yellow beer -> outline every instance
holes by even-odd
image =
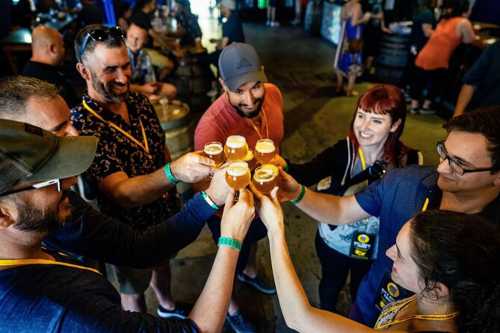
[[[247,186],[250,182],[250,170],[247,163],[243,161],[237,161],[229,164],[228,168],[227,168],[225,177],[228,185],[235,190],[241,189]]]
[[[215,142],[210,142],[204,145],[204,149],[203,150],[205,155],[214,161],[217,166],[223,164],[225,159],[224,156],[223,144],[217,141],[213,141]]]
[[[273,188],[277,185],[279,171],[277,167],[271,164],[264,164],[261,166],[256,168],[254,172],[253,179],[253,183],[256,188],[261,192],[265,194],[270,193]]]
[[[257,161],[261,164],[269,163],[274,157],[276,152],[276,149],[273,140],[269,139],[262,139],[258,140],[255,146],[255,157]]]
[[[234,161],[243,160],[246,156],[248,152],[248,146],[245,137],[237,135],[227,137],[225,146],[224,150],[227,160]]]

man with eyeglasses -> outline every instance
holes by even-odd
[[[398,232],[406,221],[419,212],[429,209],[437,209],[483,215],[496,224],[500,223],[500,142],[500,106],[494,110],[479,111],[454,118],[445,125],[448,133],[446,140],[438,143],[437,150],[440,157],[440,162],[437,168],[416,166],[393,170],[382,179],[368,186],[366,190],[352,196],[340,197],[314,192],[299,185],[290,175],[282,174],[285,180],[280,188],[282,200],[291,200],[296,206],[319,222],[336,225],[350,223],[369,216],[376,216],[380,218],[379,245],[379,253],[384,253],[395,241]],[[350,314],[351,318],[367,325],[373,325],[382,307],[395,300],[405,297],[408,293],[390,279],[391,260],[382,254],[376,260],[361,283]]]
[[[38,127],[10,120],[0,120],[0,303],[2,307],[0,314],[0,332],[210,332],[219,332],[222,328],[233,285],[233,277],[239,252],[236,246],[245,236],[254,214],[253,198],[248,191],[241,191],[238,202],[233,204],[234,194],[228,194],[222,222],[223,236],[234,242],[220,243],[209,278],[188,319],[164,319],[145,314],[132,313],[122,310],[119,296],[112,285],[103,278],[98,271],[80,265],[41,248],[41,242],[48,236],[60,233],[70,236],[81,232],[67,232],[72,228],[93,230],[91,237],[94,242],[86,245],[89,253],[96,252],[95,248],[105,247],[107,242],[114,243],[117,247],[109,250],[108,255],[124,262],[135,260],[151,265],[159,261],[170,246],[165,240],[171,230],[170,224],[164,223],[149,228],[147,233],[132,232],[126,225],[105,218],[101,215],[99,220],[90,218],[88,208],[74,206],[68,188],[75,183],[75,176],[86,170],[94,158],[97,144],[96,137],[59,137]],[[204,219],[216,210],[209,205],[195,209],[188,207],[171,219],[174,224],[189,224],[198,218]],[[85,248],[85,240],[68,238],[64,241],[76,248]],[[135,248],[136,244],[149,245]]]
[[[83,95],[81,104],[71,110],[73,124],[81,135],[94,135],[100,138],[95,159],[86,174],[98,187],[98,203],[102,212],[140,230],[152,224],[159,223],[175,212],[175,194],[171,191],[179,180],[191,184],[207,177],[211,171],[213,161],[195,153],[190,153],[171,163],[169,154],[165,144],[165,136],[153,107],[145,96],[130,91],[131,65],[122,31],[117,27],[110,28],[99,25],[91,25],[80,30],[75,39],[75,52],[78,61],[77,68],[87,85],[87,94]],[[176,305],[170,294],[170,270],[168,262],[151,270],[137,270],[126,267],[115,267],[112,275],[119,284],[124,310],[146,312],[144,293],[150,283],[159,301],[158,314],[164,317],[182,317],[186,314],[184,310]]]

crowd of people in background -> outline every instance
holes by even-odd
[[[291,162],[279,152],[285,133],[284,97],[279,87],[269,81],[257,50],[246,42],[236,0],[219,0],[222,34],[210,54],[202,42],[202,31],[188,0],[176,0],[159,7],[156,0],[142,0],[120,6],[116,27],[101,25],[102,16],[93,15],[92,1],[86,0],[72,48],[65,47],[64,36],[51,26],[39,25],[32,31],[32,56],[20,75],[0,78],[0,312],[0,332],[145,332],[220,332],[225,322],[236,332],[253,332],[257,330],[232,295],[235,279],[266,295],[276,295],[287,326],[300,332],[370,332],[374,331],[483,333],[500,331],[500,276],[497,263],[500,250],[500,44],[491,45],[465,75],[452,118],[445,123],[446,136],[435,145],[439,160],[438,166],[424,166],[422,153],[401,141],[408,113],[431,114],[440,98],[453,52],[462,44],[474,43],[476,36],[467,14],[471,8],[466,0],[442,0],[437,17],[433,2],[419,0],[410,41],[409,91],[394,84],[375,84],[357,98],[347,136],[302,165]],[[338,94],[356,96],[355,81],[373,70],[383,34],[397,34],[386,20],[382,1],[349,0],[342,6],[340,38],[333,60]],[[194,150],[173,159],[165,141],[165,133],[155,108],[188,93],[176,84],[176,69],[186,63],[204,68],[208,74],[210,103],[205,107],[194,132]],[[227,164],[219,165],[202,151],[206,144],[225,141],[233,135],[244,136],[251,151],[261,139],[271,139],[277,149],[271,162],[279,171],[278,186],[265,194],[253,185],[234,191],[225,180]],[[283,202],[289,202],[318,223],[315,245],[320,264],[319,307],[311,306],[288,252]],[[206,224],[218,248],[203,289],[192,307],[177,301],[172,297],[170,261],[183,248],[195,241]],[[268,239],[274,282],[264,280],[255,259],[259,240]],[[347,318],[338,314],[337,296],[348,280],[353,303]],[[190,184],[196,193],[180,206],[175,189],[179,182]],[[156,316],[148,314],[144,293],[150,285],[158,302]],[[276,1],[269,0],[265,25],[277,28]],[[59,65],[72,56],[80,85]],[[296,0],[292,26],[303,21],[302,1]],[[95,195],[96,208],[86,201],[88,190]],[[248,163],[253,169],[257,164],[249,152]]]

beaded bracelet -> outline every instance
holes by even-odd
[[[178,183],[178,179],[174,176],[171,170],[171,163],[169,162],[164,166],[163,170],[167,179],[170,184],[174,185]]]
[[[218,210],[220,208],[209,196],[205,191],[202,191],[201,194],[203,198],[207,203],[208,205],[214,209]]]
[[[306,187],[303,185],[301,185],[301,189],[297,197],[289,201],[293,204],[296,205],[304,198],[304,196],[306,191]]]
[[[238,240],[228,237],[220,237],[218,241],[218,246],[226,246],[236,250],[239,251],[241,250],[241,242]]]

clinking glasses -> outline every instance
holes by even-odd
[[[112,27],[106,27],[102,26],[93,30],[90,30],[86,32],[79,49],[78,56],[79,61],[80,61],[89,43],[90,39],[95,42],[100,42],[105,41],[109,39],[112,39],[124,41],[125,37],[123,31],[118,26]]]

